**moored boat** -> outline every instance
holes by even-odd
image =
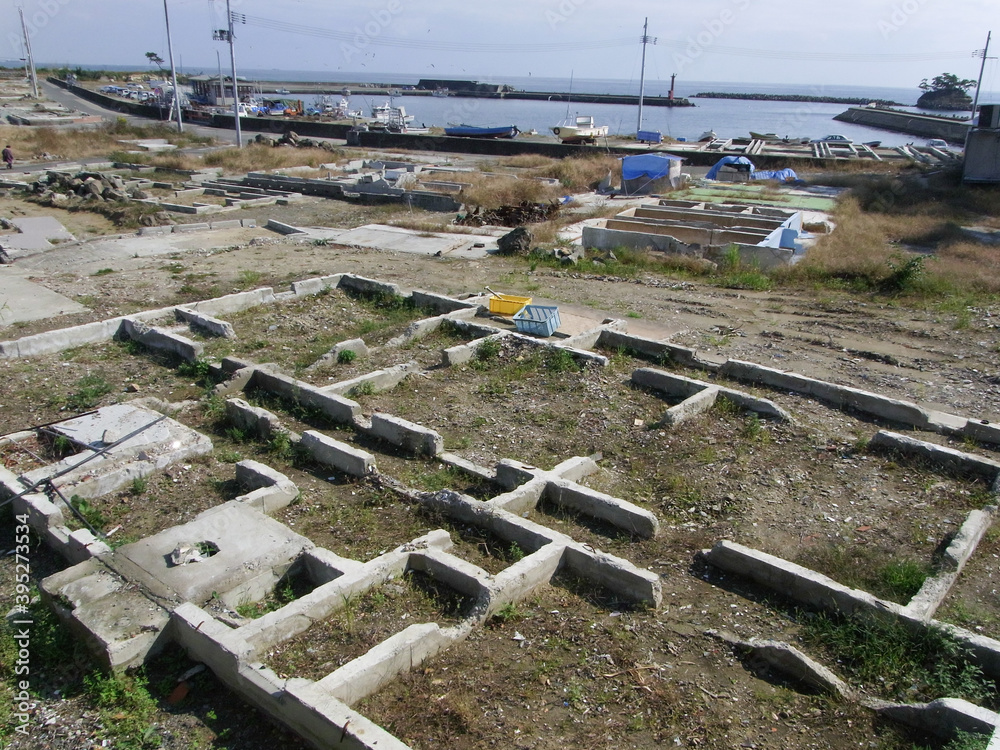
[[[482,127],[463,124],[451,126],[444,128],[445,135],[459,137],[484,138],[513,138],[520,132],[516,126]]]
[[[599,126],[595,125],[593,116],[577,116],[573,122],[565,121],[551,128],[552,132],[564,143],[581,143],[594,142],[599,138],[608,136],[609,125]]]

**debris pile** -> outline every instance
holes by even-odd
[[[73,176],[63,172],[49,171],[42,177],[28,185],[29,190],[50,205],[65,203],[75,197],[87,201],[124,201],[132,199],[149,199],[151,194],[135,185],[129,186],[124,179],[116,175],[97,172],[82,171]]]
[[[318,148],[333,152],[338,150],[334,144],[328,141],[321,141],[308,138],[301,138],[298,134],[293,131],[289,131],[279,138],[272,138],[260,133],[251,141],[254,143],[276,147],[281,146],[291,146],[297,148]]]
[[[478,206],[473,211],[455,220],[455,224],[480,227],[485,225],[518,227],[525,224],[542,222],[552,219],[558,214],[560,207],[559,203],[535,203],[524,201],[516,205],[506,205],[484,211]]]

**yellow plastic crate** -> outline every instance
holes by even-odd
[[[514,315],[527,305],[531,304],[533,298],[507,295],[498,295],[495,292],[489,299],[489,312],[502,315]]]

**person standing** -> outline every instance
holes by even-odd
[[[3,160],[6,165],[7,169],[12,169],[14,160],[14,155],[10,145],[7,145],[2,152],[2,156]]]

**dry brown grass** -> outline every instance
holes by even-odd
[[[579,191],[593,190],[610,172],[613,174],[620,169],[620,163],[617,157],[609,155],[598,155],[550,160],[550,164],[538,167],[531,172],[533,176],[554,178],[559,180],[564,189]]]
[[[965,241],[952,244],[940,250],[928,264],[928,272],[946,280],[958,290],[965,290],[978,293],[992,295],[1000,294],[1000,247]]]
[[[226,173],[239,173],[299,166],[307,166],[315,168],[324,163],[333,162],[338,158],[338,154],[324,149],[312,148],[274,147],[265,145],[251,144],[242,149],[232,148],[211,152],[204,157],[204,165],[214,167],[222,167]]]
[[[552,201],[561,197],[563,190],[534,179],[466,173],[461,175],[462,182],[466,184],[459,196],[467,205],[480,206],[485,209],[491,209],[506,205],[516,205],[524,202],[539,203]]]
[[[536,154],[522,154],[509,157],[503,157],[497,161],[500,166],[511,168],[526,169],[551,166],[556,160],[549,157]]]
[[[0,139],[11,146],[16,156],[16,164],[34,160],[46,153],[68,160],[106,155],[128,145],[121,142],[126,139],[151,138],[164,138],[171,142],[182,146],[209,140],[189,134],[179,134],[165,125],[157,124],[140,127],[123,125],[121,120],[98,127],[78,128],[37,128],[0,126]]]

